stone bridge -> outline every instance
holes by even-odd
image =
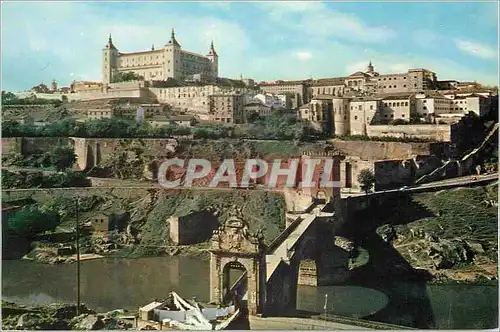
[[[322,250],[321,243],[318,239],[318,234],[324,234],[326,229],[331,229],[334,222],[335,213],[324,211],[331,202],[315,201],[306,212],[299,214],[293,222],[268,246],[263,245],[261,234],[250,234],[248,224],[243,218],[241,211],[236,207],[230,218],[214,235],[212,239],[210,269],[210,298],[213,303],[222,303],[232,299],[236,296],[247,306],[250,314],[263,314],[269,316],[282,316],[293,315],[296,309],[297,287],[301,261],[308,260],[317,260]],[[233,270],[239,271],[236,278]]]

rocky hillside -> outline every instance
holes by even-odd
[[[76,315],[77,305],[59,304],[54,304],[42,307],[26,307],[2,301],[2,328],[6,330],[122,330],[131,329],[134,325],[129,321],[124,320],[119,317],[124,313],[121,309],[102,314],[98,314],[94,311],[89,309],[83,305],[79,309],[80,315]]]
[[[386,240],[393,243],[394,247],[413,267],[426,269],[439,278],[470,281],[484,279],[497,279],[497,269],[498,241],[497,235],[498,225],[498,184],[492,184],[487,186],[470,188],[461,188],[428,193],[421,193],[413,195],[410,204],[402,204],[392,209],[392,215],[385,220],[390,223],[378,228],[377,232]],[[408,223],[404,223],[404,219],[410,215],[418,216]]]
[[[102,213],[116,213],[129,212],[128,225],[122,233],[111,234],[109,242],[97,237],[83,236],[81,245],[82,253],[112,255],[116,257],[136,257],[148,255],[159,255],[171,252],[173,245],[169,237],[169,224],[168,219],[172,216],[185,216],[195,212],[205,211],[211,213],[222,223],[226,220],[233,204],[241,207],[244,217],[248,220],[251,232],[263,232],[265,242],[270,243],[285,227],[285,200],[280,194],[255,190],[214,191],[192,190],[176,190],[168,191],[151,189],[131,190],[110,189],[109,191],[87,192],[83,190],[80,202],[80,221],[83,225]],[[56,211],[61,217],[61,224],[56,228],[55,233],[72,232],[75,224],[75,207],[74,200],[66,195],[60,193],[56,195],[33,195],[34,201],[44,209]],[[33,243],[35,247],[27,258],[49,262],[61,262],[61,260],[46,254],[47,242],[55,244],[61,236],[42,235]],[[181,248],[185,250],[191,250],[191,253],[207,246],[207,243],[201,243],[190,248]],[[67,244],[73,245],[74,240],[68,237]]]

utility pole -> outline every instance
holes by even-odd
[[[80,303],[80,257],[79,236],[79,199],[77,196],[76,201],[76,245],[77,267],[77,302],[76,313],[77,317],[79,315]]]
[[[326,323],[328,322],[327,319],[327,310],[328,298],[328,294],[325,294],[324,312],[325,322],[325,326],[329,325]]]

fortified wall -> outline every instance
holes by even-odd
[[[410,138],[421,138],[443,142],[447,142],[451,141],[451,125],[445,124],[423,124],[421,125],[375,125],[367,126],[367,135],[370,137],[387,137]]]
[[[387,189],[408,184],[412,181],[429,173],[442,165],[441,159],[445,159],[448,143],[409,143],[365,141],[347,141],[335,139],[331,141],[335,151],[345,156],[340,162],[339,176],[342,188],[348,191],[361,191],[357,178],[361,170],[367,169],[372,171],[376,178],[376,190]],[[24,137],[2,138],[2,154],[14,153],[31,154],[49,151],[56,145],[70,145],[74,147],[77,158],[77,165],[80,170],[97,165],[119,148],[128,152],[133,160],[134,149],[137,148],[145,152],[143,156],[149,157],[150,161],[145,163],[145,176],[153,181],[157,176],[157,170],[161,161],[174,155],[178,147],[178,141],[174,139],[140,139],[98,138],[79,138],[75,137],[67,138],[38,137],[34,138]],[[303,155],[298,148],[297,156]],[[299,197],[290,199],[295,201]],[[214,153],[218,153],[215,148]],[[264,159],[267,154],[263,154]],[[328,197],[330,193],[325,193]]]
[[[8,154],[12,154],[16,153],[25,155],[38,154],[51,151],[55,146],[66,146],[70,144],[69,138],[65,137],[7,137],[1,139],[2,145],[2,150],[1,152],[3,155]]]
[[[335,139],[332,142],[334,148],[346,156],[341,163],[340,167],[342,187],[347,192],[351,191],[356,192],[361,190],[360,185],[357,178],[360,172],[365,169],[372,171],[376,178],[375,189],[377,190],[397,187],[411,183],[415,178],[431,172],[434,169],[442,165],[441,158],[447,154],[449,144],[440,142],[436,143],[392,142],[360,141],[347,141]]]

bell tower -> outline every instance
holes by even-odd
[[[218,61],[219,57],[214,47],[214,43],[212,40],[210,47],[209,53],[207,55],[208,58],[210,59],[211,63],[212,72],[211,73],[213,78],[216,79],[218,76]]]
[[[371,61],[370,61],[367,67],[367,73],[371,74],[374,73],[374,68]]]
[[[183,68],[181,60],[181,46],[178,42],[175,37],[175,31],[176,30],[172,29],[170,41],[164,46],[165,61],[164,66],[165,66],[164,71],[164,79],[173,78],[182,78],[184,73],[183,74],[182,68]]]
[[[102,79],[103,83],[108,84],[112,82],[112,77],[117,65],[118,50],[113,44],[111,34],[109,36],[108,42],[103,49],[102,64],[103,62],[102,71]]]

